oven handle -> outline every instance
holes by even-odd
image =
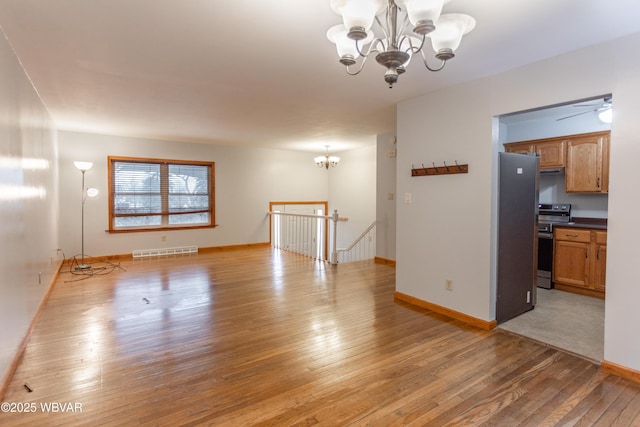
[[[538,238],[543,239],[553,239],[553,235],[554,234],[550,233],[539,232],[538,234]]]

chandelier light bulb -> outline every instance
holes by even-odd
[[[434,23],[439,19],[443,6],[451,0],[396,0],[395,3],[401,8],[406,10],[409,20],[414,26],[414,32],[421,35],[429,33],[435,29]]]
[[[386,5],[386,0],[331,0],[331,7],[336,13],[342,16],[344,25],[349,31],[350,36],[353,38],[361,39],[366,37],[366,31],[370,29],[373,23],[375,17],[383,11]]]
[[[451,52],[451,54],[459,47],[462,37],[473,29],[476,23],[474,18],[468,15],[462,14],[442,14],[436,24],[436,28],[432,33],[427,36],[431,38],[433,49],[437,52]]]
[[[341,24],[339,24],[330,28],[327,32],[327,38],[336,45],[337,52],[341,62],[345,65],[352,65],[357,61],[355,60],[359,55],[358,49],[355,42],[350,38],[348,36],[348,32],[345,26]],[[365,39],[359,41],[359,45],[362,49],[373,40],[373,33],[369,30]]]

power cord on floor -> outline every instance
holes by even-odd
[[[116,268],[125,271],[127,270],[120,266],[120,263],[116,264],[85,255],[77,255],[67,260],[63,253],[64,262],[69,262],[69,272],[75,277],[69,280],[66,280],[65,283],[80,281],[94,276],[111,274]],[[79,256],[83,260],[83,265],[78,262]],[[89,264],[84,264],[84,262],[89,262]]]

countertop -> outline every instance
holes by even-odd
[[[607,230],[607,219],[599,218],[588,218],[574,217],[571,222],[567,223],[560,224],[556,224],[555,227],[557,228],[561,227],[566,228],[582,228],[602,230]]]

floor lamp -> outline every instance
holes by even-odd
[[[82,175],[82,190],[81,231],[81,263],[76,266],[76,270],[81,270],[90,269],[91,265],[85,264],[84,255],[85,257],[84,246],[84,208],[87,196],[90,197],[95,197],[97,194],[97,190],[93,188],[87,189],[85,191],[85,172],[93,166],[92,162],[75,161],[74,165],[77,169],[81,171]]]

